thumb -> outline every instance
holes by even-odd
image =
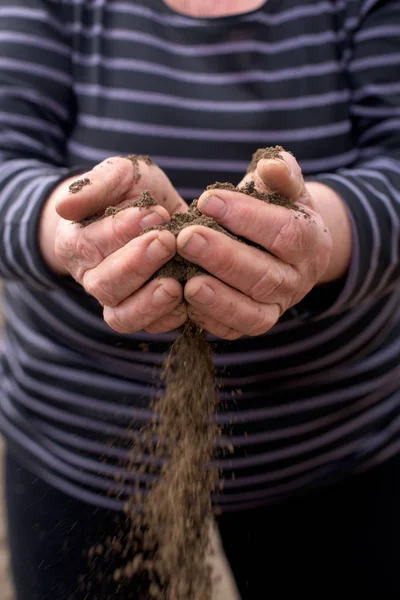
[[[257,164],[255,174],[262,184],[271,192],[277,192],[293,201],[298,201],[303,195],[305,191],[305,184],[301,169],[297,161],[292,154],[282,151],[279,158],[269,159],[261,159]]]
[[[178,211],[187,211],[187,205],[175,189],[165,173],[147,157],[140,157],[132,156],[127,158],[115,157],[110,158],[97,165],[89,172],[82,175],[73,183],[69,181],[61,184],[56,205],[56,211],[62,218],[73,221],[78,221],[96,214],[101,214],[109,206],[124,206],[139,198],[144,191],[148,191],[158,204],[166,209],[170,215]]]

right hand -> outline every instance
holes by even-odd
[[[154,230],[140,236],[142,230],[147,227],[165,224],[173,213],[187,210],[187,205],[175,190],[165,173],[158,166],[139,161],[139,179],[130,159],[115,157],[104,161],[89,172],[64,181],[53,191],[43,210],[39,231],[39,243],[45,260],[52,270],[62,275],[71,275],[88,293],[96,298],[103,307],[104,321],[118,333],[127,334],[145,330],[151,333],[163,333],[177,328],[185,322],[187,317],[182,287],[174,278],[149,280],[158,269],[176,254],[176,240],[173,234],[164,230]],[[159,204],[146,209],[130,208],[83,227],[75,222],[96,214],[101,214],[109,206],[123,206],[138,198],[146,189]],[[91,182],[74,195],[70,193],[69,186],[73,181],[87,177]]]

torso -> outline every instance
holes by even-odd
[[[351,75],[347,69],[346,57],[351,50],[357,2],[315,4],[314,0],[268,0],[257,10],[254,2],[230,0],[230,9],[246,11],[241,15],[205,21],[179,12],[195,6],[194,0],[136,0],[124,3],[111,0],[60,0],[53,11],[63,10],[63,23],[71,38],[71,61],[58,45],[32,48],[24,36],[15,39],[2,54],[20,61],[31,55],[44,69],[30,75],[30,81],[46,94],[59,116],[67,112],[67,100],[72,78],[78,114],[66,146],[67,167],[86,169],[112,155],[149,154],[168,175],[184,199],[190,201],[214,181],[238,183],[246,171],[250,157],[258,147],[282,144],[298,158],[306,177],[351,166],[359,157],[349,105]],[[400,304],[400,289],[392,295],[356,305],[351,312],[305,322],[286,316],[265,336],[243,338],[234,343],[215,340],[213,346],[222,402],[219,424],[224,426],[235,451],[220,460],[226,485],[218,501],[221,508],[244,509],[347,474],[397,441],[398,399],[390,395],[399,386],[400,320],[394,312]],[[125,454],[122,444],[129,423],[150,424],[154,379],[174,334],[153,336],[144,332],[122,337],[103,323],[101,306],[84,292],[43,291],[11,281],[6,286],[6,343],[1,365],[0,427],[12,440],[17,436],[20,449],[31,463],[33,444],[42,476],[55,477],[77,497],[106,507],[123,509],[124,500],[102,492],[115,486]],[[227,1],[215,0],[214,17],[227,15]],[[33,16],[21,17],[15,36],[27,28]],[[211,0],[202,0],[203,16],[210,13]],[[43,138],[60,134],[51,123]]]
[[[217,1],[211,0],[163,0],[170,8],[188,16],[205,18],[208,17],[213,18],[245,13],[258,9],[267,1],[265,0],[221,0]]]

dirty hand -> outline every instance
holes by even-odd
[[[298,302],[316,285],[343,276],[348,267],[351,244],[351,235],[347,213],[339,196],[327,186],[317,183],[305,184],[299,165],[291,154],[282,151],[280,159],[261,159],[253,172],[247,174],[242,183],[254,181],[259,192],[277,192],[293,201],[309,214],[266,203],[242,193],[221,189],[208,190],[199,198],[198,207],[202,213],[213,218],[222,226],[234,234],[249,239],[267,251],[249,246],[212,229],[200,226],[193,226],[183,230],[177,238],[178,253],[190,261],[201,266],[210,274],[194,278],[185,285],[184,295],[188,305],[188,315],[211,333],[221,338],[233,340],[245,335],[255,336],[263,334],[273,327],[283,313]],[[332,251],[332,243],[338,247],[338,261]]]
[[[141,160],[136,166],[128,158],[115,157],[104,161],[89,172],[61,183],[51,195],[43,210],[39,231],[39,241],[44,258],[52,270],[62,275],[70,274],[91,295],[95,297],[104,308],[104,320],[117,332],[127,334],[144,329],[152,333],[159,333],[179,327],[187,319],[182,287],[176,280],[170,278],[149,280],[156,271],[176,254],[176,239],[170,232],[154,230],[140,236],[144,228],[165,224],[170,220],[170,215],[179,210],[186,210],[186,205],[162,170],[155,165]],[[146,189],[160,205],[141,209],[132,207],[83,227],[75,222],[103,212],[109,206],[124,206],[137,199]],[[69,189],[70,184],[77,179],[90,181],[74,194]]]

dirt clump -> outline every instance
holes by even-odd
[[[168,230],[176,236],[186,227],[194,225],[202,225],[223,233],[234,239],[238,239],[233,235],[222,227],[213,219],[202,214],[197,207],[197,199],[190,204],[188,211],[175,213],[171,218],[170,222],[162,226],[147,228],[143,233],[156,229],[161,230]],[[158,278],[167,277],[172,277],[178,280],[179,282],[184,283],[190,279],[205,272],[202,268],[188,261],[179,255],[176,255],[154,275]]]
[[[132,559],[115,572],[115,580],[120,583],[144,571],[150,583],[147,597],[162,600],[211,600],[212,574],[207,559],[209,551],[209,534],[213,512],[210,495],[216,490],[218,479],[218,470],[212,463],[219,431],[214,419],[218,401],[211,350],[206,338],[206,334],[192,322],[188,322],[172,346],[164,365],[163,378],[166,392],[157,398],[153,409],[159,417],[148,438],[157,436],[157,442],[152,449],[152,455],[163,460],[163,464],[158,477],[145,496],[139,491],[126,508],[132,524],[132,538],[141,537],[140,548]],[[143,514],[137,511],[137,501],[143,502]],[[136,454],[135,460],[136,468],[139,461]]]
[[[128,204],[118,207],[111,206],[106,208],[103,214],[98,215],[94,215],[81,220],[77,223],[82,227],[86,227],[91,224],[98,221],[110,216],[114,216],[119,213],[129,208],[135,207],[141,209],[145,208],[149,208],[158,204],[157,201],[152,198],[147,190],[146,190],[135,200]]]
[[[83,178],[77,180],[73,182],[69,185],[69,192],[72,194],[78,193],[82,188],[86,186],[91,184],[91,182],[89,178]]]
[[[218,224],[213,218],[205,216],[198,209],[196,198],[191,203],[187,212],[178,212],[173,215],[170,222],[164,225],[155,227],[147,228],[143,233],[156,229],[161,230],[168,230],[176,236],[186,227],[196,225],[202,225],[223,233],[229,237],[265,251],[265,249],[246,239],[236,236]],[[235,186],[229,182],[217,182],[210,185],[206,188],[208,192],[215,189],[221,189],[240,192],[267,203],[277,205],[303,213],[307,219],[308,213],[285,197],[277,193],[263,193],[258,191],[255,186],[254,182],[249,182],[241,186]],[[173,277],[183,284],[192,278],[205,272],[202,268],[192,263],[179,255],[175,255],[172,259],[161,268],[154,276],[159,278],[166,277]]]
[[[253,155],[247,171],[247,174],[254,172],[256,168],[259,161],[263,159],[281,159],[281,153],[285,149],[281,146],[278,145],[274,147],[261,148],[256,151]]]
[[[150,166],[154,165],[154,163],[151,157],[147,155],[139,155],[131,154],[133,155],[128,155],[126,158],[132,162],[134,169],[134,180],[136,184],[140,181],[141,177],[139,166],[139,161],[143,161],[146,165]]]
[[[114,216],[120,212],[125,210],[129,208],[136,207],[140,209],[147,208],[157,205],[157,201],[152,198],[147,190],[141,193],[139,198],[126,205],[119,207],[113,207],[111,206],[107,208],[104,213],[103,218],[110,216]]]

